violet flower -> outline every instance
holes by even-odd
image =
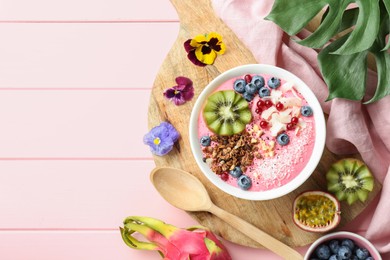
[[[188,78],[184,77],[177,77],[175,80],[177,84],[178,85],[168,89],[163,93],[166,98],[172,101],[177,105],[181,105],[185,103],[186,101],[190,101],[193,98],[194,94],[193,82]]]
[[[170,123],[166,122],[162,122],[161,124],[153,128],[144,136],[143,140],[144,144],[149,145],[152,153],[156,155],[161,156],[165,155],[171,151],[175,142],[177,141],[180,135],[174,127]]]

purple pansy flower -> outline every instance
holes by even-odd
[[[211,33],[203,35],[196,35],[193,39],[189,39],[184,42],[184,47],[187,54],[188,59],[194,64],[198,66],[204,67],[204,66],[213,64],[217,56],[217,55],[221,55],[225,53],[226,47],[222,40],[222,36],[215,32],[211,32]]]
[[[163,93],[165,97],[172,101],[177,105],[181,105],[190,100],[193,98],[194,94],[193,82],[188,78],[184,77],[177,77],[175,80],[177,84],[178,85],[168,89]]]
[[[166,122],[162,122],[161,124],[153,128],[144,136],[143,140],[144,144],[149,145],[152,153],[156,155],[161,156],[165,155],[171,151],[175,142],[177,141],[180,135],[174,127],[170,123]]]

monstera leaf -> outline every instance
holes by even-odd
[[[367,65],[367,56],[371,53],[375,58],[378,75],[378,83],[374,96],[367,103],[372,103],[390,94],[390,55],[389,51],[390,43],[386,38],[390,29],[390,0],[276,0],[270,13],[265,19],[273,21],[290,35],[294,35],[301,31],[320,11],[326,9],[319,27],[308,37],[297,42],[303,45],[321,50],[318,56],[318,60],[323,77],[329,88],[328,100],[338,97],[354,100],[362,100],[366,91]],[[334,41],[335,36],[342,32],[346,35]],[[330,41],[330,44],[323,48]],[[354,3],[354,8],[350,6]]]

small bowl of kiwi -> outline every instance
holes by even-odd
[[[239,198],[250,200],[267,200],[280,197],[294,190],[309,178],[319,163],[325,144],[325,121],[322,109],[315,95],[303,81],[293,74],[281,68],[269,65],[259,64],[250,64],[236,67],[221,74],[212,80],[202,91],[195,102],[191,115],[189,125],[189,134],[191,150],[200,169],[210,182],[226,193]]]

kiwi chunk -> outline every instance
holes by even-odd
[[[220,135],[228,136],[240,133],[244,130],[246,126],[252,119],[252,115],[249,106],[248,102],[239,94],[232,90],[224,90],[215,92],[209,96],[203,109],[203,116],[206,124],[209,129],[214,133]]]
[[[374,186],[374,179],[372,174],[367,166],[361,161],[357,159],[351,158],[347,158],[338,161],[332,165],[326,174],[327,183],[328,183],[327,187],[330,192],[334,193],[339,201],[346,200],[349,205],[353,204],[355,201],[359,200],[365,202],[367,198],[369,193],[373,190]]]

